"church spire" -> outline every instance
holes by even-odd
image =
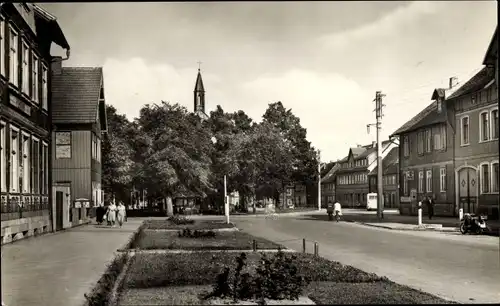
[[[199,66],[198,71],[194,92],[194,112],[202,117],[208,117],[205,112],[205,91],[202,79],[200,68],[200,66]],[[201,62],[198,62],[198,64],[201,65]]]

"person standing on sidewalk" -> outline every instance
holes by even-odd
[[[429,220],[432,220],[432,218],[434,215],[434,200],[432,196],[427,196],[424,201],[424,203],[427,207],[428,211],[428,214]]]
[[[108,208],[107,216],[108,224],[109,224],[113,227],[115,227],[116,215],[117,207],[114,202],[111,202],[111,203]]]

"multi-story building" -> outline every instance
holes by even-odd
[[[377,146],[375,141],[372,144],[368,145],[355,147],[350,149],[347,157],[340,162],[339,161],[340,167],[337,171],[336,180],[336,195],[337,199],[343,206],[350,207],[366,207],[367,198],[366,197],[369,192],[368,175],[377,164]],[[382,159],[397,144],[390,141],[382,141]]]
[[[51,214],[51,176],[50,171],[51,119],[50,64],[53,59],[50,53],[50,47],[53,42],[69,51],[69,46],[54,16],[34,4],[28,3],[15,3],[5,2],[0,7],[0,94],[1,98],[0,109],[0,159],[1,221],[2,243],[53,230]]]
[[[390,151],[383,159],[382,164],[382,174],[383,198],[384,208],[399,208],[399,147],[393,147]],[[368,174],[369,180],[369,193],[377,193],[378,183],[378,165]]]
[[[60,60],[54,62],[52,68],[52,99],[53,103],[52,116],[52,122],[54,126],[52,148],[52,181],[55,192],[54,196],[56,204],[55,223],[57,230],[82,224],[88,222],[90,209],[103,204],[103,195],[101,187],[102,162],[101,157],[101,139],[107,131],[107,122],[104,89],[103,70],[99,67],[62,67]]]
[[[341,160],[336,162],[332,168],[322,177],[321,182],[321,201],[322,207],[326,207],[327,204],[331,202],[333,203],[336,199],[336,175],[339,168],[340,170],[340,164]]]
[[[452,116],[444,105],[445,95],[451,92],[453,79],[450,79],[450,89],[435,89],[432,96],[433,102],[393,133],[390,137],[399,136],[400,144],[399,150],[400,186],[400,214],[417,214],[418,204],[426,195],[435,198],[435,215],[452,216],[456,214],[457,210],[454,204],[454,182],[453,173],[454,169],[453,160],[453,128],[449,121]],[[423,207],[423,212],[427,214],[427,207]]]
[[[453,122],[455,161],[454,169],[455,173],[455,201],[464,212],[487,214],[491,218],[498,218],[499,176],[499,151],[498,90],[495,81],[495,64],[485,67],[469,80],[447,99],[447,107],[454,113],[455,117]],[[496,54],[487,54],[486,58],[496,58]],[[491,44],[488,52],[493,53],[493,48]],[[491,42],[497,42],[495,35]]]

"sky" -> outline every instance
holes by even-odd
[[[143,105],[165,101],[181,104],[193,112],[193,93],[199,61],[206,92],[206,113],[220,105],[227,112],[242,110],[259,122],[269,103],[280,101],[300,119],[313,146],[320,149],[322,161],[338,160],[347,155],[350,147],[371,143],[376,137],[373,128],[368,135],[366,125],[375,122],[374,104],[375,92],[379,90],[385,94],[381,136],[385,139],[404,123],[428,105],[434,88],[448,86],[449,77],[457,77],[459,84],[463,84],[482,68],[482,61],[497,24],[497,1],[447,1],[439,2],[357,1],[333,2],[254,2],[84,3],[45,3],[40,5],[55,15],[71,47],[71,57],[62,66],[103,66],[106,101],[133,121]],[[63,50],[53,46],[52,55],[64,55]]]

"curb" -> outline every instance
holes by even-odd
[[[412,231],[424,231],[445,232],[454,232],[459,230],[458,228],[440,227],[442,228],[424,227],[418,227],[418,225],[415,226],[415,228],[397,228],[381,225],[377,225],[360,222],[352,221],[347,221],[349,222],[365,226],[369,226],[378,228],[382,228],[391,230]]]
[[[192,229],[192,231],[198,230],[199,231],[208,232],[206,231],[223,232],[228,232],[239,231],[241,230],[236,227],[231,227],[233,228],[229,228],[209,229]],[[183,230],[186,228],[174,229],[153,229],[145,228],[144,231],[149,232],[178,232]]]
[[[185,254],[208,253],[239,253],[246,252],[244,253],[257,252],[264,252],[268,253],[278,252],[278,249],[257,249],[255,252],[251,249],[244,249],[234,250],[236,249],[228,250],[184,250],[176,249],[178,250],[172,249],[170,250],[164,249],[148,250],[132,249],[127,250],[116,250],[119,252],[127,252],[133,256],[137,254]],[[298,251],[291,249],[281,249],[282,252],[287,253],[294,253]]]

